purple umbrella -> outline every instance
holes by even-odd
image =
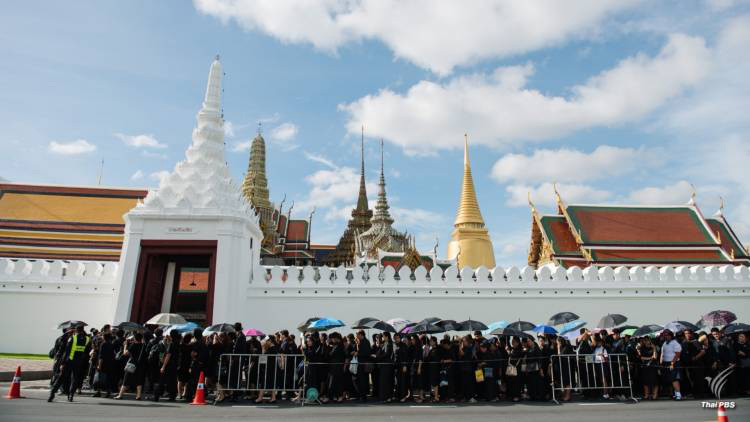
[[[737,318],[735,314],[729,311],[723,310],[717,310],[708,313],[702,317],[701,321],[702,321],[704,326],[709,327],[713,327],[726,325],[736,320]]]
[[[243,331],[244,335],[250,337],[264,337],[265,335],[262,331],[255,329],[248,329]]]

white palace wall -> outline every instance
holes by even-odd
[[[109,262],[53,261],[54,262],[0,259],[0,314],[3,326],[0,344],[0,352],[47,354],[54,340],[61,333],[56,328],[59,323],[66,320],[82,320],[97,328],[109,322],[114,308],[115,276],[118,263]]]
[[[360,268],[294,267],[256,267],[253,277],[244,278],[234,285],[241,305],[225,322],[241,321],[246,327],[271,332],[282,329],[292,329],[309,317],[334,317],[348,323],[365,316],[387,319],[398,317],[414,320],[432,316],[459,320],[470,318],[485,322],[520,319],[538,323],[546,321],[551,314],[561,311],[576,311],[592,328],[605,313],[620,313],[628,316],[631,324],[664,323],[676,319],[694,321],[710,310],[727,309],[736,313],[740,321],[750,321],[750,270],[746,267],[723,266],[602,268],[570,269],[548,266],[535,270],[529,267],[463,269],[460,274],[452,267],[443,272],[435,267],[430,273],[419,267],[413,281],[404,269],[399,281],[391,267],[386,268],[382,278],[368,277]],[[116,291],[117,263],[83,262],[53,262],[0,259],[0,311],[4,325],[0,352],[47,353],[58,332],[55,328],[59,322],[71,319],[84,320],[92,326],[121,322],[112,320]]]

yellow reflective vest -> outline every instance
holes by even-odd
[[[84,336],[86,340],[83,345],[78,345],[78,337],[75,333],[72,337],[72,345],[70,351],[69,360],[74,360],[76,352],[79,352],[83,353],[90,342],[90,338],[88,336]]]

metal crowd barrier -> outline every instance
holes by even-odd
[[[607,391],[613,395],[623,394],[623,390],[627,390],[630,399],[637,402],[633,394],[630,367],[627,354],[610,354],[606,356],[596,356],[592,354],[568,354],[564,355],[551,355],[552,400],[559,405],[558,393],[571,389],[574,391],[593,390]]]
[[[304,361],[304,355],[300,354],[222,354],[219,361],[218,374],[218,381],[222,389],[229,391],[242,391],[255,392],[259,391],[276,392],[295,392],[302,395],[304,391],[306,368]]]

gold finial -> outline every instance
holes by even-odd
[[[735,257],[734,248],[730,248],[730,257],[733,262],[735,259]]]
[[[725,202],[722,196],[719,196],[720,202],[720,204],[719,211],[723,213],[724,208],[725,204]]]
[[[466,133],[464,134],[465,138],[464,163],[465,166],[469,166],[468,146],[468,136]]]
[[[562,203],[561,195],[560,194],[557,188],[557,184],[555,181],[553,184],[553,189],[555,197],[555,199],[558,205],[561,205]]]
[[[690,185],[692,191],[690,200],[688,204],[691,205],[695,205],[696,203],[696,189],[695,187],[691,182]]]
[[[527,197],[528,203],[530,207],[533,214],[536,214],[537,212],[537,211],[533,202],[532,203],[531,195],[530,191],[528,192],[527,193]]]

